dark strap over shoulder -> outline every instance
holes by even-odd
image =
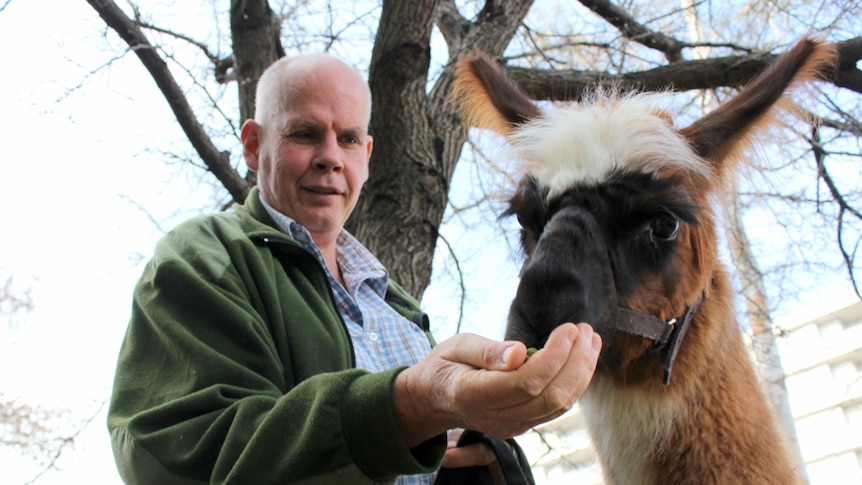
[[[528,461],[523,451],[514,439],[503,440],[488,434],[470,430],[465,430],[458,441],[458,447],[479,443],[483,443],[493,451],[500,466],[506,485],[535,485]],[[495,485],[492,476],[486,467],[477,467],[463,468],[441,468],[436,479],[435,485]]]

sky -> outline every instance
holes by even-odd
[[[164,229],[213,205],[207,184],[184,176],[153,149],[184,140],[159,92],[135,58],[124,61],[91,77],[86,73],[107,61],[100,21],[85,0],[68,0],[45,7],[45,2],[13,0],[0,13],[0,49],[6,67],[0,81],[0,140],[5,150],[0,177],[0,209],[4,227],[0,241],[0,277],[14,276],[14,288],[31,293],[35,309],[0,329],[0,391],[4,397],[71,411],[60,427],[66,434],[82,430],[73,447],[64,450],[54,469],[39,477],[34,483],[121,483],[114,468],[102,405],[109,395],[116,356],[128,320],[132,288],[147,257]],[[483,292],[471,292],[463,329],[500,339],[508,304],[517,283],[517,262],[508,246],[488,244],[483,237],[471,237],[476,244],[459,246],[467,255],[464,269],[474,287],[481,274]],[[447,280],[446,284],[432,283],[423,302],[438,330],[438,339],[455,333],[458,290]],[[43,467],[0,447],[4,484],[26,483],[38,475]],[[435,265],[435,278],[445,281],[451,264],[442,257]],[[829,298],[839,301],[853,297],[847,289],[829,290]],[[457,228],[444,228],[443,235],[454,241],[462,236]]]
[[[0,81],[0,140],[6,151],[0,177],[0,204],[4,227],[0,243],[0,277],[14,276],[14,289],[29,291],[34,303],[33,311],[16,319],[14,328],[0,328],[0,390],[5,397],[73,411],[61,428],[66,434],[79,430],[84,420],[94,417],[71,449],[66,449],[57,461],[58,470],[45,474],[35,483],[120,483],[113,464],[102,405],[109,394],[115,359],[129,314],[131,289],[140,272],[141,255],[148,254],[160,233],[137,206],[158,200],[166,208],[154,210],[157,217],[173,213],[188,195],[152,188],[166,186],[176,174],[142,154],[160,137],[177,137],[164,101],[154,101],[155,88],[132,63],[105,73],[113,84],[141,85],[141,95],[133,97],[103,88],[106,83],[84,77],[87,69],[105,61],[105,54],[96,48],[102,31],[94,27],[95,13],[83,0],[56,2],[48,9],[43,2],[13,0],[0,14],[0,47],[8,64]],[[25,483],[38,474],[41,468],[0,448],[4,484]],[[72,93],[68,89],[84,84]]]

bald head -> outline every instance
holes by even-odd
[[[357,71],[343,62],[327,55],[313,54],[279,60],[264,72],[258,84],[255,120],[246,120],[241,131],[244,158],[250,170],[256,172],[261,196],[270,206],[306,228],[336,275],[335,245],[345,222],[354,208],[363,185],[368,178],[373,139],[368,133],[371,104],[368,86]]]
[[[261,76],[256,87],[255,120],[260,125],[265,126],[280,113],[288,112],[291,108],[290,103],[310,87],[315,85],[319,88],[329,85],[334,89],[346,87],[365,94],[363,101],[366,115],[366,123],[370,121],[371,95],[367,83],[355,69],[342,61],[330,55],[322,53],[315,53],[281,58],[268,67]]]

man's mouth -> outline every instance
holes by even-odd
[[[325,195],[340,195],[341,193],[340,191],[334,188],[328,187],[306,187],[306,190],[316,194]]]

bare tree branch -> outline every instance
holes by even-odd
[[[441,0],[437,7],[437,16],[436,23],[448,45],[448,56],[450,59],[457,58],[459,51],[464,44],[464,38],[471,28],[471,23],[461,15],[456,6],[454,0]]]
[[[138,16],[138,13],[136,9],[136,14],[135,23],[140,27],[167,35],[183,41],[196,47],[214,64],[217,64],[223,61],[215,54],[211,52],[207,46],[207,45],[188,36],[169,29],[162,28],[145,22]]]
[[[20,290],[13,288],[14,282],[14,277],[10,275],[6,279],[0,286],[0,315],[14,314],[20,312],[26,312],[32,310],[34,306],[33,298],[30,289]]]
[[[675,91],[710,90],[722,87],[738,87],[743,85],[770,64],[778,55],[768,53],[755,53],[744,55],[736,55],[678,62],[648,70],[615,75],[604,72],[571,70],[553,70],[509,67],[508,70],[517,83],[536,99],[563,101],[579,99],[585,91],[599,84],[616,85],[626,90],[653,91],[671,90]],[[841,62],[854,65],[862,56],[862,37],[838,44]],[[862,93],[862,78],[857,85],[849,69],[843,69],[830,80],[838,86]]]
[[[21,402],[17,399],[8,399],[0,393],[0,440],[0,446],[16,449],[21,453],[30,457],[38,463],[48,468],[52,467],[58,453],[65,445],[65,438],[59,437],[56,428],[59,421],[69,414],[69,409],[53,408]]]
[[[835,120],[830,118],[820,118],[812,117],[812,119],[816,119],[818,124],[821,126],[830,128],[841,131],[856,137],[862,137],[862,126],[858,123]]]
[[[215,53],[211,52],[209,48],[205,43],[196,40],[186,35],[145,22],[141,18],[137,17],[137,10],[135,21],[143,28],[164,34],[171,37],[182,40],[198,48],[203,54],[214,65],[215,78],[218,83],[223,84],[235,80],[235,76],[231,75],[230,71],[234,65],[234,60],[232,55],[224,58],[220,57]]]
[[[862,292],[860,292],[860,285],[855,276],[854,265],[856,251],[849,252],[845,244],[843,231],[845,220],[845,216],[850,215],[861,221],[862,221],[862,213],[853,207],[844,197],[825,165],[825,152],[819,140],[819,128],[815,126],[812,130],[812,136],[810,142],[817,165],[819,178],[823,180],[834,200],[839,205],[839,213],[837,218],[838,224],[836,234],[837,242],[842,255],[849,278],[857,295],[862,299]]]
[[[172,75],[167,65],[147,39],[141,30],[139,25],[129,18],[125,14],[112,0],[86,0],[96,10],[109,27],[117,33],[137,56],[150,73],[170,106],[176,118],[192,145],[207,167],[219,180],[235,200],[243,200],[252,186],[230,166],[230,152],[222,152],[215,146],[203,127],[198,121],[183,92]]]
[[[464,307],[466,296],[466,286],[464,282],[464,273],[461,267],[459,259],[454,249],[447,239],[440,233],[439,238],[446,247],[451,256],[456,268],[460,291],[458,316],[455,333],[460,333],[464,314]]]
[[[30,485],[36,482],[42,476],[50,470],[56,468],[56,464],[64,450],[69,446],[73,444],[78,437],[93,421],[101,412],[107,403],[107,400],[103,400],[100,404],[96,411],[82,423],[71,435],[59,437],[60,444],[54,451],[48,462],[41,472],[25,483],[24,485]]]
[[[760,54],[743,56],[733,56],[678,62],[648,70],[616,75],[594,71],[532,69],[515,67],[509,67],[509,71],[516,82],[526,90],[529,95],[537,99],[560,101],[577,100],[587,91],[597,85],[615,85],[625,90],[649,91],[711,89],[727,86],[737,87],[742,85],[765,67],[776,56]]]
[[[682,60],[682,49],[687,46],[674,38],[652,31],[641,24],[627,12],[610,1],[602,0],[579,0],[581,4],[597,14],[619,30],[624,36],[645,46],[663,52],[670,63],[674,63]]]

